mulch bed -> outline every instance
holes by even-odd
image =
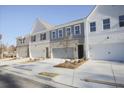
[[[86,62],[87,61],[82,60],[84,59],[80,59],[77,61],[72,62],[70,61],[66,61],[63,63],[58,64],[53,67],[67,68],[70,69],[74,69],[78,68],[78,67]]]
[[[57,73],[46,72],[42,72],[38,74],[41,75],[50,77],[54,77],[58,75]]]

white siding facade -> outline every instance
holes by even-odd
[[[124,27],[120,27],[119,24],[119,16],[124,15],[124,6],[114,6],[110,5],[112,6],[96,6],[96,7],[88,17],[86,23],[86,30],[85,36],[86,34],[87,53],[87,58],[92,59],[107,60],[124,61]],[[110,20],[110,29],[103,30],[103,20],[109,18]],[[92,22],[96,22],[96,31],[92,32],[90,32],[90,23]]]

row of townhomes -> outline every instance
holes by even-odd
[[[101,6],[96,6],[93,10],[87,17],[72,21],[64,24],[53,26],[44,21],[39,18],[36,21],[33,27],[32,32],[28,35],[23,36],[21,37],[17,37],[17,57],[21,57],[40,58],[55,58],[74,59],[78,59],[83,58],[97,60],[107,60],[124,61],[124,6],[117,6],[113,5],[109,6],[105,6],[99,5]]]

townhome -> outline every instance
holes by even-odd
[[[53,26],[44,21],[39,18],[38,18],[34,24],[31,35],[30,36],[31,39],[29,43],[29,47],[30,57],[33,58],[49,58],[50,56],[50,36],[49,38],[50,34],[49,32],[50,30]]]
[[[17,46],[16,53],[17,51],[16,56],[18,58],[24,58],[29,57],[29,47],[30,35],[26,35],[22,37],[22,36],[16,38],[16,48]]]
[[[53,30],[52,28],[52,31],[50,31],[50,40],[51,56],[53,58],[63,58],[72,59],[76,58],[76,59],[80,58],[78,59],[85,57],[85,50],[84,37],[84,33],[85,19],[79,19],[77,20],[63,24],[55,26]]]
[[[87,47],[86,49],[87,53],[87,58],[89,59],[106,60],[124,61],[124,6],[112,5],[107,6],[101,5],[103,6],[99,5],[101,6],[96,6],[96,7],[87,18],[86,23],[86,42]]]
[[[77,59],[83,58],[95,60],[107,60],[124,61],[124,6],[115,5],[103,6],[105,5],[100,5],[95,7],[93,11],[85,18],[76,20],[63,24],[55,26],[53,26],[39,19],[38,19],[34,25],[33,30],[30,36],[28,43],[24,43],[23,45],[23,40],[27,38],[25,37],[18,37],[17,42],[17,57],[25,57],[29,56],[32,58],[41,57],[45,57],[45,58],[49,57],[52,58]]]

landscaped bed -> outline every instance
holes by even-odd
[[[82,59],[78,59],[80,60],[76,60],[66,61],[63,63],[58,64],[53,67],[56,67],[65,68],[74,69],[85,63],[85,62],[87,62]]]
[[[38,74],[40,75],[50,77],[54,77],[58,75],[57,73],[46,72],[42,72]]]

